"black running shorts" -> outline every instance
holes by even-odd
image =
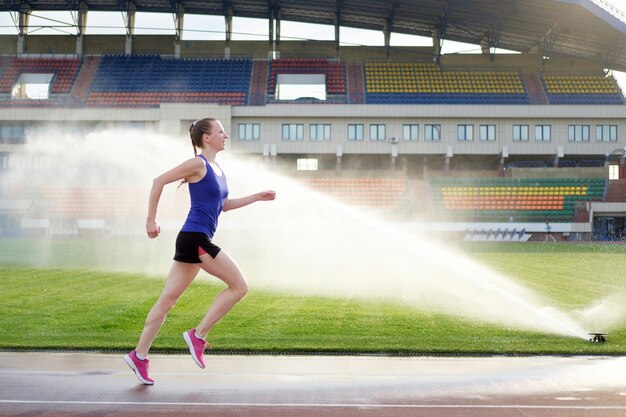
[[[184,232],[180,231],[176,239],[174,260],[187,263],[201,263],[199,256],[204,253],[208,253],[213,259],[217,256],[221,249],[221,248],[214,244],[206,234],[198,232]]]

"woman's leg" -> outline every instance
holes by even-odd
[[[196,276],[199,270],[199,264],[193,264],[174,261],[167,278],[165,286],[161,295],[148,314],[146,318],[144,328],[136,348],[136,352],[146,357],[153,341],[161,327],[168,313],[191,283]]]
[[[248,286],[246,280],[235,261],[222,249],[214,259],[208,253],[200,256],[202,262],[201,267],[208,273],[220,279],[229,286],[217,295],[202,321],[196,328],[196,332],[197,336],[204,338],[217,322],[227,313],[231,310],[233,306],[245,296],[248,291]]]

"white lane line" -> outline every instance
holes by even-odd
[[[290,408],[366,408],[379,409],[390,408],[427,409],[431,408],[436,409],[544,409],[569,410],[626,410],[626,405],[539,405],[505,404],[501,405],[491,404],[381,404],[321,403],[275,403],[199,402],[143,402],[121,401],[65,401],[43,400],[16,400],[0,399],[0,403],[8,404],[59,405],[87,405],[94,406],[98,405],[109,406],[121,405],[128,406],[190,406],[213,407]]]

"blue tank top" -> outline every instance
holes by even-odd
[[[208,235],[212,239],[216,231],[218,222],[218,218],[222,211],[224,203],[228,195],[228,188],[225,174],[217,175],[206,159],[203,155],[197,155],[204,160],[206,167],[206,174],[200,181],[188,184],[190,196],[191,204],[190,210],[181,231],[186,232],[200,232]]]

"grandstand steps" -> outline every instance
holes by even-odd
[[[349,64],[347,69],[348,81],[348,103],[363,103],[365,94],[364,91],[364,85],[363,69],[362,65],[356,64]]]
[[[253,62],[252,78],[250,92],[249,105],[263,105],[265,101],[265,92],[267,89],[268,67],[268,62],[265,60],[258,60]]]
[[[86,101],[88,93],[89,87],[97,71],[100,60],[100,57],[96,56],[90,56],[85,59],[72,89],[70,95],[74,100],[82,104]]]
[[[576,223],[586,223],[590,221],[590,212],[587,204],[583,202],[579,202],[575,205],[574,212],[574,217],[573,222]]]
[[[13,57],[0,55],[0,79],[10,64],[12,60],[12,58]]]
[[[604,202],[626,202],[626,179],[620,179],[616,180],[610,180],[606,197]]]
[[[541,81],[537,73],[524,73],[522,76],[523,81],[526,85],[530,100],[532,104],[549,104],[549,102]]]

